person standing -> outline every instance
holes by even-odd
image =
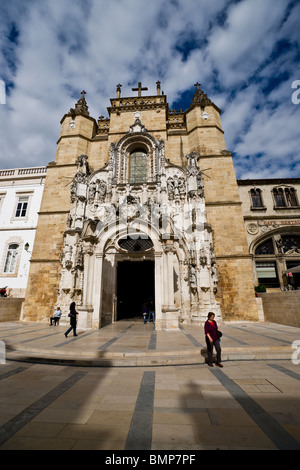
[[[147,302],[143,303],[142,309],[142,313],[144,320],[144,324],[148,323],[147,322],[147,318],[148,314],[149,311]]]
[[[154,302],[152,298],[150,298],[149,303],[149,312],[148,321],[149,323],[152,316],[153,324],[155,324],[155,309]]]
[[[64,334],[66,338],[68,334],[73,328],[73,336],[78,336],[76,332],[77,318],[78,313],[77,312],[75,307],[76,307],[75,301],[70,304],[70,312],[68,316],[70,317],[70,327]]]
[[[218,331],[218,327],[216,321],[214,320],[215,316],[214,312],[209,312],[207,321],[205,322],[204,329],[207,347],[208,357],[208,365],[213,368],[212,360],[213,350],[213,346],[215,347],[217,355],[216,365],[220,367],[224,367],[221,363],[221,348],[219,339],[217,331]]]

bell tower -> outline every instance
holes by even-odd
[[[70,208],[70,187],[77,169],[77,156],[82,154],[89,153],[90,144],[97,132],[97,122],[89,114],[88,108],[85,97],[86,92],[83,91],[80,98],[75,105],[62,119],[55,160],[48,164],[44,191],[40,209],[34,246],[30,263],[30,271],[22,315],[25,320],[34,321],[42,321],[48,318],[56,305],[61,272],[60,258],[63,246],[64,233]]]

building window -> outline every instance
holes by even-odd
[[[294,206],[298,206],[298,200],[297,202],[296,192],[294,188],[285,188],[285,196],[287,204],[287,206],[293,207]]]
[[[258,281],[261,285],[262,284],[266,285],[270,287],[278,287],[279,285],[279,281],[276,268],[276,262],[256,262],[256,268]]]
[[[17,257],[18,255],[19,245],[17,244],[10,244],[8,247],[6,257],[3,273],[11,274],[15,273]]]
[[[273,190],[273,194],[276,208],[285,207],[297,207],[299,206],[297,198],[296,191],[294,188],[274,188]]]
[[[27,212],[28,206],[28,202],[29,198],[25,196],[20,196],[18,199],[18,201],[15,216],[16,218],[25,217]]]
[[[264,207],[262,201],[261,190],[256,188],[252,188],[250,192],[251,200],[252,204],[252,208],[262,208]]]
[[[1,209],[6,195],[6,193],[0,193],[0,211],[1,213]]]
[[[269,239],[265,241],[258,246],[255,251],[255,255],[269,255],[274,254],[274,249],[273,240],[274,239],[270,238]]]
[[[153,243],[152,242],[148,237],[146,238],[141,237],[137,236],[138,237],[131,237],[131,236],[126,238],[120,239],[118,243],[120,247],[121,248],[127,251],[133,252],[142,251],[146,251],[153,247]]]
[[[283,252],[286,254],[300,254],[300,236],[296,235],[289,235],[285,236],[281,236],[283,248]]]
[[[275,188],[274,187],[273,192],[275,203],[275,207],[284,207],[286,206],[283,189],[281,188]]]
[[[138,149],[131,153],[129,157],[129,183],[142,183],[147,181],[147,155],[145,151]]]

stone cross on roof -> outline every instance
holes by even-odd
[[[89,116],[89,113],[87,104],[85,98],[86,91],[84,89],[81,93],[82,96],[81,97],[77,102],[75,105],[75,109],[73,108],[71,108],[69,112],[73,117],[74,120],[75,115],[81,114]]]
[[[200,105],[201,108],[205,108],[205,106],[209,106],[213,104],[212,103],[210,99],[207,96],[200,88],[200,84],[197,82],[194,86],[198,87],[197,88],[193,98],[192,103],[197,104],[195,105]]]
[[[123,86],[119,83],[117,86],[117,99],[119,99],[121,95],[121,87]]]
[[[132,91],[138,91],[138,97],[141,97],[141,92],[144,91],[148,90],[148,88],[146,87],[142,87],[142,83],[140,81],[138,84],[138,88],[132,88]]]

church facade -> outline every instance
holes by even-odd
[[[108,108],[109,118],[100,117],[97,121],[90,115],[84,92],[76,104],[62,119],[55,160],[48,165],[45,186],[36,235],[23,314],[25,320],[42,321],[48,318],[57,304],[61,307],[66,321],[70,302],[75,301],[79,313],[78,328],[99,328],[119,320],[141,316],[143,305],[153,303],[156,328],[170,330],[178,328],[181,323],[203,324],[209,311],[215,312],[218,321],[235,319],[258,320],[252,273],[252,262],[249,254],[239,193],[230,152],[226,149],[219,108],[208,98],[197,82],[193,100],[187,110],[170,111],[166,97],[157,81],[156,95],[147,96],[140,82],[134,90],[136,96],[122,97],[120,84]]]

